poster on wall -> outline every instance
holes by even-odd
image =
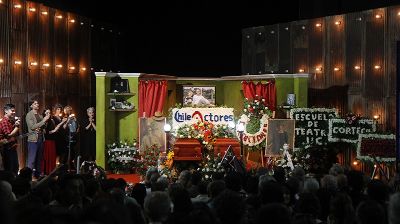
[[[265,155],[272,157],[282,156],[283,150],[283,145],[288,143],[289,149],[293,149],[295,140],[295,120],[291,119],[269,119],[268,122],[267,142],[266,146]]]
[[[336,109],[320,108],[295,108],[290,110],[290,118],[295,120],[295,148],[301,148],[306,146],[319,145],[323,145],[327,144],[328,140],[329,124],[329,119],[337,118],[338,114]]]
[[[140,128],[139,129],[139,141],[140,151],[142,151],[154,145],[157,145],[160,149],[161,152],[165,152],[167,144],[166,143],[166,135],[164,131],[164,126],[166,122],[166,118],[164,117],[157,118],[153,117],[155,118],[140,118],[139,123]]]
[[[215,99],[216,99],[215,95],[216,93],[215,86],[183,86],[183,97],[182,104],[184,107],[197,106],[211,106],[215,105]]]

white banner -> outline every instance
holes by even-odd
[[[233,108],[198,108],[187,107],[183,108],[174,108],[172,111],[172,127],[175,131],[179,127],[188,124],[188,125],[193,124],[199,121],[204,122],[206,121],[215,124],[223,124],[228,125],[229,122],[234,122],[234,117]]]

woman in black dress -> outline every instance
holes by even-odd
[[[87,118],[83,123],[82,128],[83,126],[82,137],[82,145],[81,152],[82,160],[85,161],[95,161],[96,157],[96,132],[95,115],[95,111],[94,107],[89,107],[87,110]]]

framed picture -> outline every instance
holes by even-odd
[[[215,87],[216,86],[183,86],[183,99],[182,104],[187,107],[192,106],[211,106],[215,105],[216,94]]]
[[[118,109],[122,109],[123,107],[123,103],[121,102],[115,102],[115,108]]]
[[[167,151],[166,150],[167,144],[166,134],[164,131],[164,126],[166,122],[166,118],[165,117],[162,117],[158,118],[140,118],[139,123],[139,143],[140,151],[142,152],[147,148],[151,147],[153,145],[157,145],[160,147],[160,151],[163,152]]]
[[[115,98],[111,98],[110,101],[110,105],[108,106],[112,107],[115,107],[116,101],[116,99]]]
[[[295,121],[294,119],[269,119],[268,123],[267,142],[265,151],[265,155],[273,157],[280,157],[283,153],[282,148],[285,143],[289,145],[289,150],[293,149],[294,145]]]

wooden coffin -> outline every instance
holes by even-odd
[[[202,159],[201,146],[200,142],[196,139],[182,138],[178,138],[175,142],[173,150],[174,152],[174,161],[201,161]]]
[[[223,156],[230,145],[232,146],[232,149],[236,157],[239,159],[241,158],[240,155],[240,141],[234,138],[217,138],[214,144],[214,153],[216,156],[219,152],[221,156]]]

